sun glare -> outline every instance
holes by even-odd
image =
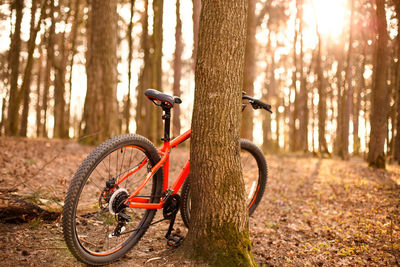
[[[348,22],[348,15],[349,11],[347,7],[347,1],[343,0],[314,0],[314,10],[311,12],[315,12],[314,19],[314,24],[316,18],[320,34],[325,35],[331,35],[331,37],[336,37],[341,35],[343,31],[345,26]]]

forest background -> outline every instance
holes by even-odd
[[[258,263],[277,265],[392,265],[399,264],[400,252],[399,236],[400,124],[400,0],[249,0],[243,91],[273,105],[274,114],[252,111],[243,113],[242,136],[253,140],[267,155],[270,173],[266,192],[258,212],[249,221],[255,258]],[[194,92],[194,76],[201,0],[118,0],[115,9],[92,10],[94,1],[72,0],[2,0],[0,4],[0,137],[0,209],[4,212],[17,197],[55,211],[58,217],[69,181],[78,166],[93,147],[77,145],[75,141],[93,145],[120,133],[140,133],[156,143],[163,134],[159,112],[143,95],[144,89],[153,88],[182,97],[183,103],[173,108],[173,137],[190,127]],[[0,249],[0,254],[11,256],[4,266],[27,262],[64,262],[66,266],[74,261],[66,251],[59,224],[41,224],[41,219],[19,216],[30,225],[0,224],[6,234],[0,237],[0,243],[9,245]],[[154,259],[154,252],[164,249],[158,239],[162,231],[155,229],[148,242],[142,242],[125,260],[142,265]],[[178,159],[187,157],[188,150],[177,150]],[[111,27],[114,34],[104,36],[106,26]],[[369,168],[364,160],[372,167],[386,168],[386,172]],[[41,177],[51,177],[44,186]],[[165,256],[156,254],[158,264]],[[110,41],[99,42],[99,36]]]
[[[117,11],[104,15],[115,23],[115,35],[110,36],[110,43],[115,43],[116,55],[103,55],[105,68],[108,72],[111,91],[107,93],[97,84],[100,71],[90,67],[90,36],[96,36],[100,27],[91,29],[88,3],[80,0],[58,1],[4,1],[0,7],[0,78],[1,116],[0,131],[1,135],[39,137],[72,138],[89,143],[95,143],[122,132],[139,132],[154,141],[160,136],[160,119],[143,95],[144,90],[151,87],[182,97],[184,103],[175,110],[173,130],[175,135],[189,127],[194,87],[194,73],[200,1],[119,1]],[[373,167],[385,168],[385,159],[400,161],[400,130],[399,110],[400,70],[399,1],[368,0],[358,1],[300,0],[292,1],[270,0],[250,0],[243,89],[247,94],[262,98],[273,105],[275,113],[271,117],[261,113],[244,113],[242,136],[254,140],[267,152],[300,151],[323,155],[335,154],[346,160],[351,155],[363,155]],[[89,117],[96,109],[108,115],[98,121]]]

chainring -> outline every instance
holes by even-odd
[[[170,219],[175,216],[178,211],[179,211],[181,199],[179,195],[178,194],[174,194],[170,196],[169,196],[166,201],[163,208],[163,215],[165,219]]]

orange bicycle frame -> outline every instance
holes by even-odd
[[[151,198],[137,197],[137,196],[154,175],[160,168],[163,168],[164,179],[163,180],[163,187],[162,189],[164,193],[169,189],[171,194],[174,194],[178,192],[190,171],[190,160],[187,161],[182,170],[173,184],[170,188],[168,188],[169,182],[169,156],[171,149],[175,148],[181,143],[190,138],[191,130],[189,130],[184,133],[171,141],[167,140],[163,142],[163,146],[159,151],[161,158],[160,160],[151,170],[140,185],[138,187],[128,198],[125,202],[131,208],[154,209],[162,209],[166,200],[166,197],[162,198],[159,203],[149,203]],[[135,168],[128,172],[118,183],[119,184],[142,168],[148,162],[148,158],[145,158],[142,162],[138,164]]]

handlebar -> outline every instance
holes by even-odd
[[[242,99],[249,100],[249,103],[252,105],[253,109],[261,109],[261,108],[266,110],[271,113],[273,113],[271,109],[272,107],[271,105],[264,102],[258,99],[245,95],[244,96],[243,94]]]

